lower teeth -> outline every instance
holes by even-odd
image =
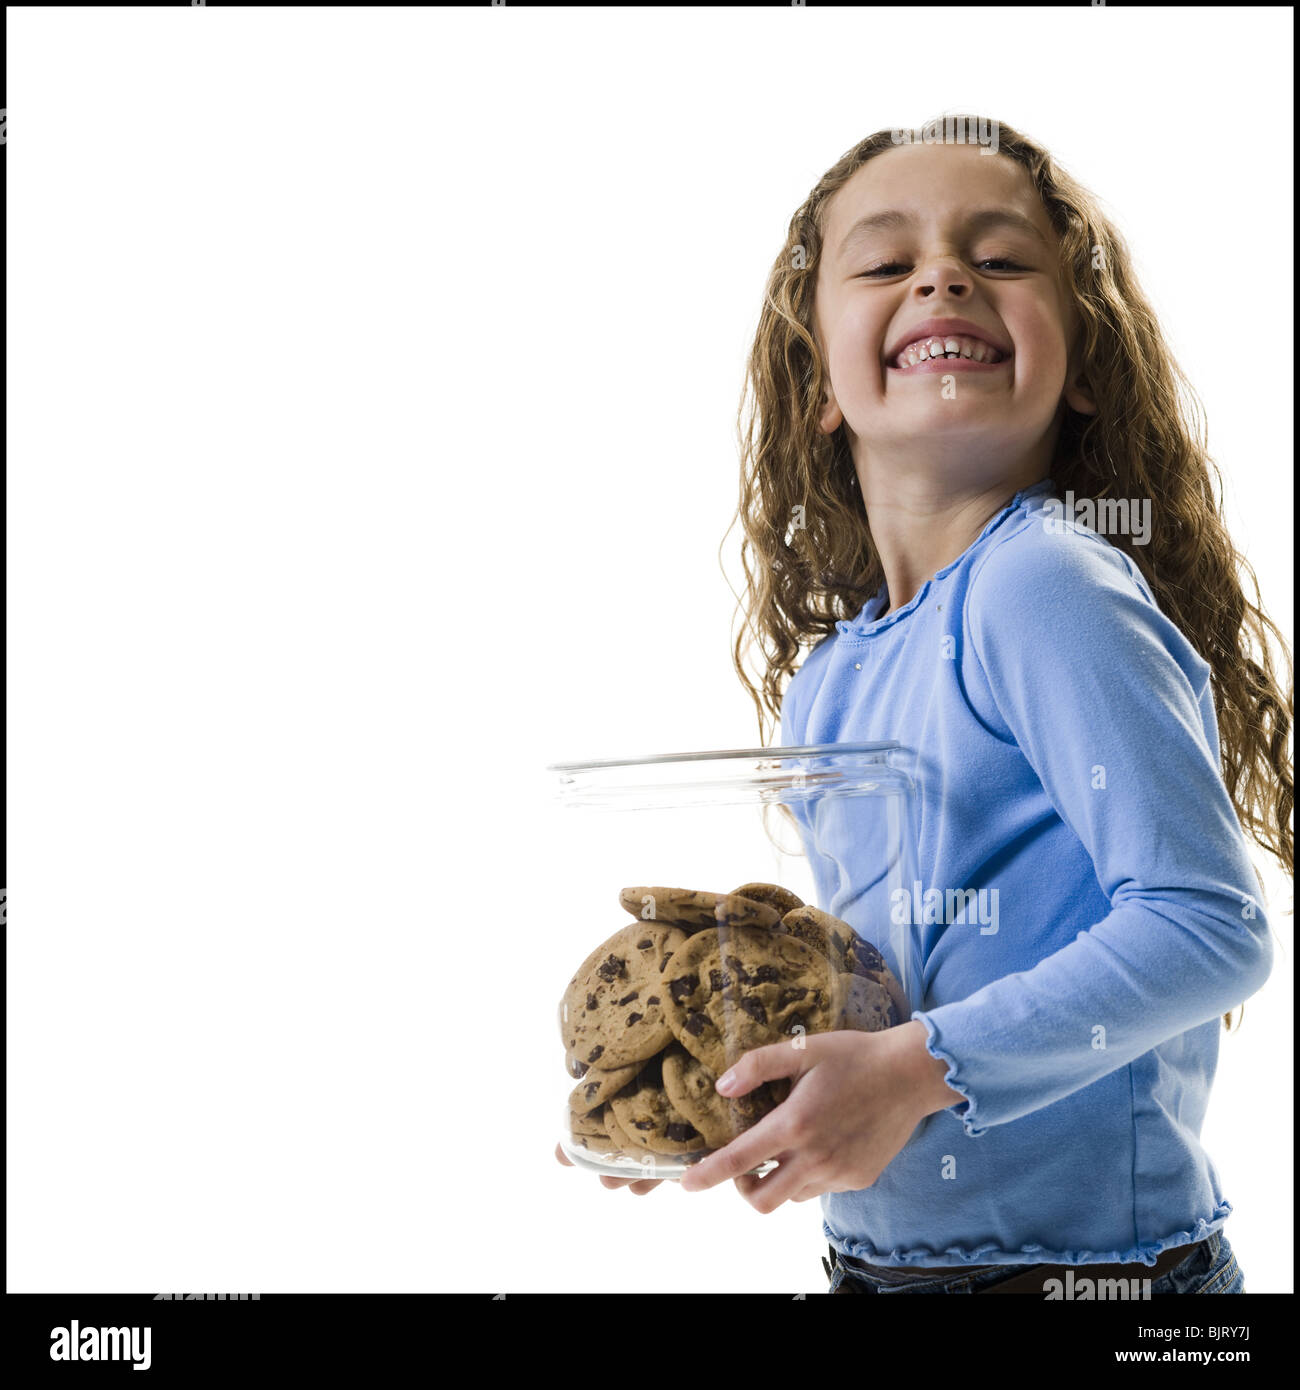
[[[937,360],[940,355],[946,360],[959,359],[979,362],[979,360],[972,357],[966,358],[962,353],[946,353],[942,354],[937,354],[910,364],[905,364],[910,366],[921,365],[923,362]],[[987,365],[995,364],[995,359],[989,358],[985,358],[982,364]]]

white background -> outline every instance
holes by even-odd
[[[865,134],[955,110],[984,111],[1041,139],[1112,211],[1207,417],[1233,535],[1258,572],[1267,611],[1292,627],[1290,11],[521,9],[8,9],[9,556],[8,1280],[11,1290],[822,1290],[817,1204],[758,1215],[728,1186],[706,1194],[610,1192],[552,1159],[554,1109],[566,1086],[556,1044],[533,1028],[528,965],[563,931],[546,896],[558,873],[543,765],[556,759],[754,744],[756,717],[729,663],[733,599],[717,557],[738,493],[735,411],[764,282],[790,216],[823,171]],[[1227,1227],[1252,1292],[1290,1288],[1293,935],[1281,875],[1268,866],[1277,966],[1223,1051],[1204,1137],[1235,1211]],[[737,527],[722,551],[739,587]]]

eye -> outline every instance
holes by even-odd
[[[888,262],[861,273],[857,278],[873,278],[882,277],[896,271],[910,268],[904,264],[896,262]],[[1006,270],[1025,270],[1025,267],[1006,258],[997,257],[985,259],[976,263],[980,265],[999,266]]]
[[[872,278],[899,269],[905,268],[899,263],[887,263],[862,273],[858,278]]]

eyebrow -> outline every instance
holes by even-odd
[[[913,214],[898,210],[887,210],[860,218],[853,224],[840,243],[838,254],[842,257],[851,245],[873,232],[908,230],[915,226],[917,219]],[[977,234],[996,226],[1002,226],[1028,234],[1046,247],[1047,242],[1040,231],[1026,215],[1004,208],[990,208],[973,212],[964,223],[970,233]]]

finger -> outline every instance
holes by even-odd
[[[556,1157],[563,1165],[572,1167],[575,1166],[569,1158],[564,1153],[561,1145],[557,1142],[555,1151]]]
[[[600,1180],[603,1186],[611,1190],[627,1187],[636,1195],[644,1195],[660,1184],[664,1180],[658,1179],[643,1179],[617,1178],[610,1176],[601,1176]]]
[[[736,1188],[747,1201],[766,1179],[753,1174],[744,1174],[734,1180]],[[822,1189],[814,1182],[789,1198],[793,1202],[800,1203],[816,1199],[822,1195]],[[831,1191],[831,1187],[824,1190]]]
[[[754,1174],[743,1174],[734,1179],[734,1186],[747,1201],[762,1180]]]
[[[754,1185],[745,1195],[746,1199],[755,1210],[763,1214],[770,1214],[787,1200],[794,1200],[794,1194],[803,1192],[815,1184],[810,1181],[811,1169],[807,1161],[792,1153],[780,1158],[778,1168],[764,1177],[752,1179]]]
[[[772,1044],[749,1051],[717,1079],[716,1088],[721,1094],[732,1097],[744,1095],[766,1081],[787,1078],[797,1079],[809,1068],[807,1038],[801,1034],[788,1042]]]
[[[783,1107],[779,1107],[727,1145],[690,1167],[680,1180],[681,1189],[690,1192],[706,1190],[726,1181],[738,1178],[787,1148],[788,1122],[782,1114]]]

